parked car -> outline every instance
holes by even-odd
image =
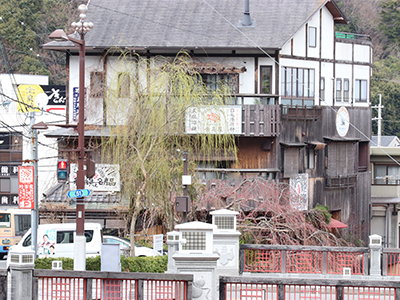
[[[120,244],[121,255],[122,254],[128,256],[130,255],[131,245],[130,240],[123,238],[112,236],[105,235],[104,237],[103,235],[103,242],[106,243],[116,243]],[[158,256],[162,255],[161,253],[151,248],[145,247],[135,243],[135,256],[139,257],[152,256]]]

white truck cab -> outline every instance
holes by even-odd
[[[41,224],[38,226],[37,251],[38,258],[51,257],[65,257],[74,258],[74,241],[76,234],[76,223],[62,223],[60,224]],[[97,223],[85,223],[84,228],[84,232],[86,239],[86,257],[91,257],[101,255],[102,235],[101,225]],[[22,237],[22,238],[17,245],[12,246],[9,251],[17,251],[22,252],[25,250],[33,250],[31,243],[31,229]]]

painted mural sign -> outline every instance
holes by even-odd
[[[66,87],[59,85],[19,85],[17,89],[18,103],[18,111],[22,113],[31,112],[38,112],[42,110],[51,111],[55,110],[61,111],[65,111],[66,103]]]
[[[120,192],[120,179],[119,166],[110,164],[96,164],[95,171],[95,176],[91,179],[86,178],[85,183],[85,188],[90,190],[92,192]],[[75,191],[76,187],[76,178],[77,174],[78,166],[77,164],[71,164],[70,168],[70,189]]]
[[[307,210],[308,208],[308,174],[304,173],[305,174],[298,174],[296,177],[290,178],[290,185],[292,189],[296,194],[300,195],[300,197],[295,197],[291,204],[294,206],[298,207],[299,210]]]
[[[186,133],[191,134],[242,134],[242,110],[241,106],[203,106],[201,107],[191,107],[186,111],[185,129]]]

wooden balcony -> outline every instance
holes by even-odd
[[[301,106],[290,106],[284,105],[286,106],[282,106],[282,119],[285,120],[299,120],[304,121],[308,120],[311,121],[315,121],[321,118],[322,118],[322,107],[315,106],[311,107]]]
[[[325,186],[328,188],[344,188],[355,187],[357,183],[357,175],[344,175],[342,176],[326,176],[325,179]]]
[[[256,105],[242,105],[242,135],[248,137],[272,137],[279,136],[280,132],[280,117],[281,109],[279,105],[267,105],[260,104]]]

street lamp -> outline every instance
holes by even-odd
[[[77,150],[78,160],[78,166],[76,186],[78,190],[85,189],[85,171],[84,166],[85,162],[84,133],[84,115],[85,77],[85,34],[93,28],[93,23],[85,21],[86,17],[86,13],[88,9],[86,5],[82,4],[78,7],[80,21],[71,23],[71,25],[80,36],[80,40],[66,35],[64,31],[60,29],[53,32],[49,37],[53,39],[62,40],[68,40],[79,46],[79,114],[77,130],[78,128],[78,146]],[[84,233],[84,228],[85,208],[84,197],[82,197],[77,199],[76,206],[76,237],[74,243],[74,270],[85,270],[86,266],[86,239]]]

